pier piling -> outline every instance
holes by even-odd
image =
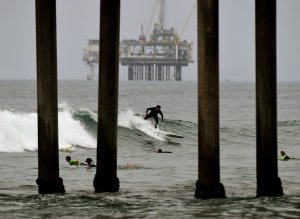
[[[39,187],[39,193],[43,194],[52,193],[65,193],[63,181],[59,176],[58,142],[58,116],[57,93],[57,59],[56,36],[56,0],[35,0],[36,14],[36,36],[37,58],[37,102],[38,124],[38,176],[37,183]]]
[[[223,184],[220,183],[220,171],[219,128],[219,43],[218,16],[219,4],[218,0],[199,0],[198,3],[198,180],[196,186],[195,197],[204,199],[215,198],[225,198],[225,190]]]
[[[119,190],[119,180],[117,177],[117,129],[118,107],[119,66],[119,38],[120,16],[120,0],[110,1],[106,0],[100,2],[100,49],[99,72],[99,83],[98,106],[97,159],[97,165],[96,174],[94,180],[94,187],[96,192],[115,192]]]
[[[257,140],[257,196],[278,196],[283,195],[283,191],[280,178],[278,177],[277,144],[277,105],[276,64],[276,0],[256,0],[255,4],[256,22],[256,104],[256,118]]]

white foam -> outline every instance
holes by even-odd
[[[155,129],[153,124],[152,124],[150,118],[149,120],[145,120],[140,116],[134,115],[134,113],[130,110],[125,110],[127,111],[123,111],[119,112],[118,120],[118,124],[119,126],[131,129],[137,129],[141,131],[147,135],[158,140],[163,141],[165,140],[166,132],[159,130],[159,128]]]
[[[79,121],[73,119],[71,111],[63,111],[59,113],[58,119],[59,123],[59,144],[61,149],[63,145],[71,144],[72,145],[79,145],[83,147],[94,148],[96,147],[96,141],[84,128]]]
[[[0,111],[0,152],[22,152],[25,150],[33,151],[37,149],[37,117],[36,113],[14,113],[6,110],[4,111]]]
[[[5,111],[0,110],[0,152],[23,152],[27,150],[30,151],[37,151],[37,113],[19,113],[3,110]],[[59,129],[59,148],[64,150],[64,145],[79,145],[85,147],[96,148],[96,141],[84,128],[79,121],[73,119],[71,111],[62,111],[58,113]]]

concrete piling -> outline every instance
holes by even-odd
[[[219,131],[219,45],[218,16],[219,4],[218,0],[199,0],[198,3],[198,179],[196,186],[195,197],[203,199],[216,198],[225,198],[225,190],[223,185],[220,181],[220,172]]]
[[[256,0],[255,12],[256,22],[256,104],[256,118],[257,140],[257,196],[276,196],[283,195],[283,191],[280,178],[278,177],[277,144],[277,105],[276,64],[276,0]]]
[[[58,115],[57,92],[57,60],[56,37],[56,0],[35,0],[36,14],[36,36],[37,58],[37,102],[38,124],[38,176],[37,183],[39,187],[39,193],[43,194],[52,193],[65,193],[63,181],[59,176],[58,142]]]
[[[97,163],[96,174],[94,180],[94,187],[96,192],[115,192],[119,190],[119,180],[117,177],[117,129],[118,107],[119,66],[119,40],[120,18],[120,0],[109,1],[100,1],[100,49],[99,72],[99,83],[98,106],[98,118]]]

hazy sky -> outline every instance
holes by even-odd
[[[255,63],[254,0],[220,0],[220,80],[226,79],[238,81],[255,81]],[[35,0],[0,0],[0,79],[17,78],[36,78],[35,16]],[[88,39],[99,38],[99,20],[100,0],[57,0],[57,33],[58,55],[58,79],[85,79],[88,68],[82,61],[83,49],[86,45]],[[277,0],[277,49],[278,81],[300,81],[300,41],[300,27],[298,23],[300,19],[300,0]],[[120,39],[137,39],[140,33],[140,27],[143,23],[146,33],[150,16],[155,0],[121,0],[121,22]],[[196,0],[167,0],[167,27],[173,27],[180,32]],[[196,80],[197,76],[197,52],[196,9],[193,14],[181,38],[194,42],[194,56],[195,62],[188,67],[183,67],[183,80]],[[120,67],[120,79],[126,78],[124,67]]]

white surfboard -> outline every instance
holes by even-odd
[[[179,138],[183,138],[185,137],[177,134],[171,133],[167,133],[166,136],[169,137]]]

